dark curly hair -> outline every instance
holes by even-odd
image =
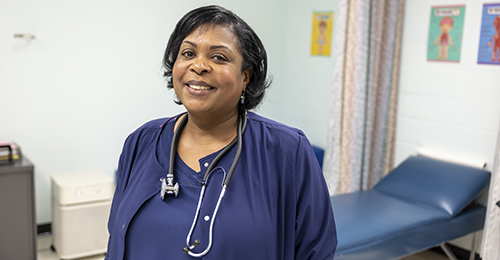
[[[266,51],[261,41],[257,35],[247,23],[231,11],[216,5],[210,5],[195,9],[187,13],[180,19],[171,35],[166,48],[163,60],[164,69],[164,76],[167,80],[167,88],[173,88],[172,70],[177,58],[180,47],[182,42],[188,35],[201,26],[207,25],[212,26],[221,25],[227,28],[236,36],[238,45],[237,47],[243,58],[242,67],[242,71],[248,70],[251,74],[249,82],[244,93],[245,100],[244,104],[238,103],[239,111],[252,109],[259,105],[263,99],[265,90],[270,84],[267,78],[267,56]],[[175,102],[181,104],[180,100]]]

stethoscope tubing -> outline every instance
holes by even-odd
[[[247,113],[245,112],[238,116],[243,117],[238,120],[237,133],[237,137],[216,156],[207,169],[201,183],[202,188],[200,194],[193,222],[186,238],[187,247],[183,247],[183,251],[193,257],[201,257],[207,254],[210,250],[213,243],[213,228],[216,216],[221,202],[224,195],[241,156],[242,146],[242,135],[246,128],[247,122]],[[235,157],[228,173],[224,177],[221,191],[216,206],[212,215],[209,230],[209,242],[206,249],[200,253],[196,253],[190,252],[193,248],[200,244],[199,240],[196,240],[191,246],[190,243],[192,234],[196,226],[204,197],[208,179],[210,174],[220,160],[229,150],[233,148],[238,143]],[[171,147],[169,170],[167,176],[173,180],[174,164],[175,157],[177,153],[176,151],[180,137],[180,133],[185,125],[186,125],[188,116],[186,114],[179,124],[174,135]]]
[[[246,111],[239,116],[244,120],[238,120],[237,137],[231,141],[231,143],[224,148],[214,159],[207,169],[203,178],[201,185],[204,185],[207,179],[210,172],[212,171],[223,156],[238,143],[236,154],[228,174],[223,182],[227,187],[228,185],[241,155],[242,145],[238,145],[242,143],[242,135],[246,128],[247,122],[247,113]],[[171,162],[174,162],[176,154],[178,144],[180,137],[180,132],[186,124],[188,119],[187,113],[185,114],[178,126],[177,126],[171,146],[170,161]],[[174,164],[170,162],[169,166],[169,170],[167,176],[171,175],[173,177],[174,168]]]
[[[189,245],[191,238],[192,233],[196,225],[197,219],[198,219],[201,206],[201,202],[204,195],[205,190],[206,186],[203,186],[200,195],[200,200],[199,200],[195,216],[190,230],[187,236],[186,241],[187,247],[184,248],[184,252],[185,252],[191,256],[196,257],[201,257],[207,254],[210,250],[213,243],[213,228],[215,220],[221,201],[224,196],[226,191],[227,185],[223,184],[223,186],[218,199],[214,212],[211,218],[211,221],[209,229],[209,242],[206,249],[202,252],[198,253],[194,253],[189,250],[194,248],[198,242],[196,242],[192,245]]]
[[[237,143],[238,143],[236,152],[235,157],[232,164],[230,169],[224,181],[224,186],[228,186],[236,167],[239,161],[241,155],[242,147],[242,132],[246,127],[246,121],[247,123],[246,116],[246,112],[241,116],[245,118],[244,119],[238,121],[237,136]]]

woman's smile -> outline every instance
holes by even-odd
[[[208,90],[212,88],[207,86],[189,85],[186,85],[189,87],[195,90]]]
[[[188,81],[185,85],[186,88],[188,93],[195,96],[199,96],[208,95],[214,88],[210,86],[210,85],[203,81],[198,81],[190,80],[192,81]]]

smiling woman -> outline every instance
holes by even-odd
[[[263,99],[265,90],[270,84],[267,80],[267,53],[261,41],[252,29],[247,23],[230,11],[213,6],[203,8],[195,9],[181,18],[170,38],[166,49],[163,62],[165,67],[165,72],[164,74],[168,81],[167,88],[173,88],[172,74],[173,68],[179,54],[180,48],[186,37],[196,31],[200,33],[218,25],[223,27],[234,41],[234,46],[243,60],[241,66],[241,71],[248,70],[251,72],[251,77],[248,83],[249,87],[245,93],[245,103],[240,108],[248,110],[255,108]]]
[[[185,38],[181,45],[178,56],[173,68],[173,80],[176,96],[191,114],[195,113],[199,116],[215,116],[211,121],[224,120],[220,115],[237,118],[239,101],[244,94],[250,78],[250,71],[241,69],[243,59],[238,50],[238,43],[234,35],[228,28],[217,25],[211,26],[207,25],[199,27]]]
[[[187,13],[178,23],[170,38],[164,55],[165,75],[169,88],[174,88],[179,103],[186,107],[187,113],[152,121],[139,128],[127,138],[120,159],[117,175],[117,185],[108,226],[110,235],[106,259],[191,259],[196,256],[211,259],[333,259],[337,243],[334,219],[327,188],[320,167],[309,142],[302,131],[281,124],[246,111],[257,106],[262,100],[267,86],[267,57],[265,49],[255,32],[240,18],[230,11],[218,6],[205,6]]]

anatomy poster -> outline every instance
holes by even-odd
[[[455,62],[459,62],[462,42],[462,37],[464,24],[465,10],[465,5],[458,5],[454,6],[435,6],[431,7],[431,14],[427,53],[427,60],[432,61]]]
[[[333,12],[314,12],[312,18],[312,27],[311,50],[311,55],[324,56],[330,56],[331,51],[331,47],[333,27]]]
[[[483,4],[482,20],[478,56],[478,64],[487,64],[500,65],[500,3],[495,4]]]

